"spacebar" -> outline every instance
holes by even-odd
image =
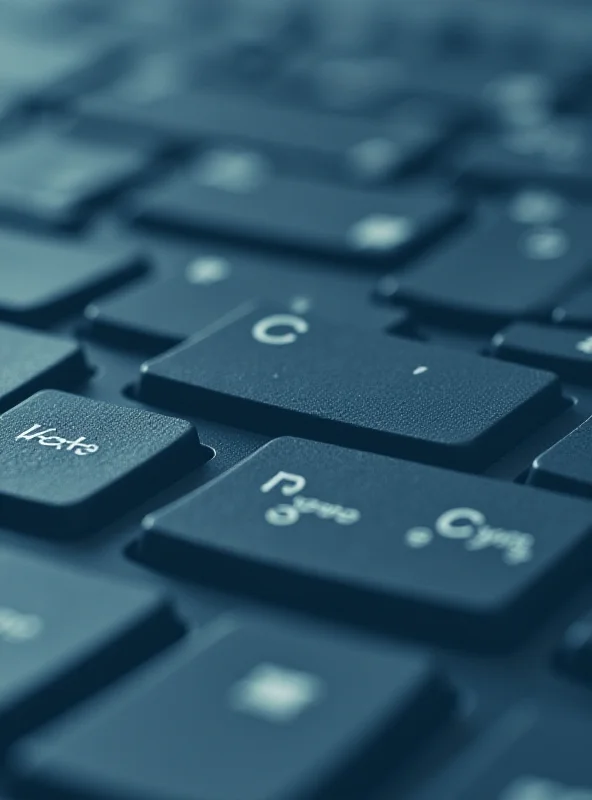
[[[141,400],[276,435],[290,434],[349,447],[465,469],[483,468],[512,447],[526,434],[564,405],[556,376],[545,372],[404,339],[378,336],[310,317],[304,318],[273,308],[245,306],[226,321],[185,345],[144,365],[138,388]]]

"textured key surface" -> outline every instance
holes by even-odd
[[[589,418],[575,430],[536,459],[530,473],[530,482],[536,485],[580,495],[587,496],[592,496],[592,466],[590,462],[590,454],[592,447],[592,418]]]
[[[223,478],[158,515],[147,517],[142,552],[152,563],[180,568],[184,573],[224,580],[224,574],[252,589],[267,591],[304,606],[309,604],[387,627],[397,627],[473,646],[494,646],[513,641],[529,629],[561,580],[592,545],[590,511],[586,504],[517,486],[296,439],[275,440]],[[241,526],[231,524],[240,508]]]
[[[66,707],[68,703],[123,671],[126,662],[133,663],[141,654],[145,657],[174,630],[173,618],[165,598],[157,591],[62,566],[48,559],[34,558],[21,552],[2,549],[0,553],[0,628],[1,674],[0,707],[1,737],[3,742],[49,715]]]
[[[570,380],[584,384],[592,384],[592,338],[587,331],[572,329],[563,329],[525,323],[517,323],[495,335],[493,342],[494,352],[498,357],[553,371]]]
[[[427,658],[394,646],[338,635],[329,637],[283,624],[221,619],[188,644],[150,680],[95,707],[86,718],[49,730],[48,736],[24,745],[19,754],[16,768],[26,783],[61,792],[60,797],[77,798],[89,794],[99,799],[185,800],[192,797],[202,800],[288,800],[318,796],[342,796],[368,746],[387,748],[391,762],[401,758],[411,742],[419,742],[441,721],[451,704],[450,692]],[[346,774],[350,780],[335,782]]]
[[[395,264],[401,259],[426,246],[461,219],[464,211],[451,194],[407,187],[391,195],[275,176],[269,163],[256,154],[237,150],[213,152],[189,169],[191,177],[180,177],[142,194],[132,205],[134,215],[142,222],[262,243],[274,247],[307,251],[324,256],[371,263]]]
[[[8,524],[34,530],[38,533],[50,532],[55,535],[85,533],[88,528],[120,513],[141,499],[145,499],[198,464],[202,461],[197,432],[190,423],[136,409],[117,406],[55,391],[44,391],[35,395],[0,417],[1,460],[5,465],[0,479],[1,519]]]
[[[457,468],[485,466],[545,415],[552,414],[561,406],[558,382],[551,374],[503,366],[498,362],[394,337],[382,337],[312,318],[299,317],[271,307],[245,312],[239,309],[234,322],[227,316],[227,324],[178,350],[153,361],[143,368],[139,388],[140,397],[147,402],[212,414],[232,424],[310,437],[355,447],[436,462],[452,460]]]
[[[127,245],[99,245],[64,242],[47,238],[32,238],[25,235],[2,231],[0,235],[0,318],[22,322],[38,324],[72,312],[94,297],[142,273],[146,267],[143,259],[136,249]]]
[[[73,340],[34,332],[8,325],[0,324],[0,410],[5,410],[41,389],[50,388],[73,388],[89,375],[90,371],[79,345]]]

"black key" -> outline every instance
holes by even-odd
[[[592,384],[592,337],[590,333],[574,329],[563,329],[527,323],[517,323],[496,334],[492,342],[495,354],[500,358],[550,370],[557,373],[564,378],[582,384]]]
[[[232,145],[255,148],[269,156],[274,156],[280,164],[336,176],[385,181],[417,166],[449,138],[452,128],[452,117],[437,111],[435,105],[396,110],[389,120],[381,121],[327,114],[258,101],[246,95],[203,91],[179,96],[172,94],[151,102],[135,103],[119,102],[115,99],[87,99],[80,104],[80,115],[83,120],[122,125],[126,128],[160,135],[166,141],[217,146]]]
[[[268,266],[263,265],[260,258],[242,254],[229,258],[204,251],[187,264],[183,276],[162,283],[151,283],[89,307],[85,313],[93,334],[118,344],[142,348],[154,353],[168,349],[248,303],[256,304],[260,298],[270,298],[282,302],[293,312],[307,315],[312,312],[353,326],[391,332],[407,329],[410,315],[402,309],[393,309],[371,302],[366,280],[353,275],[329,273],[318,268],[310,269],[274,262]]]
[[[67,228],[76,227],[87,221],[92,203],[111,195],[131,182],[145,171],[150,161],[148,152],[138,147],[93,143],[62,136],[47,130],[37,130],[0,142],[0,216],[13,221],[29,223],[51,228]]]
[[[236,315],[187,345],[144,365],[139,386],[140,397],[148,402],[216,416],[232,424],[313,438],[353,447],[434,462],[452,463],[459,468],[484,466],[514,444],[531,427],[561,406],[559,384],[551,374],[524,370],[479,357],[394,337],[385,337],[274,309],[238,310]]]
[[[571,677],[592,685],[592,612],[588,612],[569,626],[567,630],[556,655],[556,661],[558,666]]]
[[[72,388],[89,376],[90,372],[81,349],[75,341],[22,329],[0,323],[0,410],[4,411],[39,390],[47,388]]]
[[[144,659],[173,635],[176,626],[166,599],[152,589],[126,584],[69,568],[3,548],[0,552],[0,649],[1,653],[0,734],[3,744],[9,739],[67,707],[70,703],[118,676],[121,672]]]
[[[277,439],[220,479],[189,496],[184,501],[147,518],[141,554],[152,563],[195,578],[207,575],[209,581],[231,581],[250,590],[349,619],[474,647],[503,647],[515,642],[536,623],[545,605],[553,602],[562,579],[572,581],[574,564],[592,546],[590,510],[586,503],[523,487],[298,439]],[[240,497],[241,525],[231,524],[237,507],[223,498]]]
[[[592,287],[587,286],[559,304],[553,311],[553,321],[559,324],[570,326],[588,328],[592,327]]]
[[[55,535],[82,534],[123,512],[135,503],[148,498],[205,460],[201,454],[197,433],[190,423],[132,408],[121,407],[51,390],[41,392],[2,415],[0,430],[2,470],[0,480],[0,517],[4,523],[16,528]]]
[[[406,276],[400,279],[394,276],[382,284],[390,297],[424,309],[425,313],[458,323],[460,314],[472,325],[490,325],[523,317],[534,317],[549,313],[560,297],[590,270],[591,264],[588,230],[592,219],[590,212],[583,209],[552,207],[553,202],[562,203],[562,198],[543,192],[528,191],[511,200],[507,213],[484,217],[478,226],[465,229],[430,253]],[[541,224],[523,225],[530,209],[532,220],[545,220]]]
[[[435,190],[405,188],[392,195],[349,189],[301,179],[291,179],[275,176],[271,163],[253,152],[236,151],[211,151],[191,167],[189,175],[177,178],[141,194],[132,205],[133,213],[141,222],[162,225],[198,233],[207,233],[235,239],[250,240],[276,247],[310,252],[324,256],[373,263],[394,263],[425,247],[462,219],[463,209],[452,195]]]
[[[556,120],[537,126],[528,126],[513,128],[494,137],[479,139],[465,149],[459,159],[458,166],[462,176],[468,180],[488,186],[501,188],[528,183],[542,183],[575,195],[590,195],[592,188],[592,139],[591,130],[587,123],[576,120]]]
[[[367,756],[399,761],[412,742],[417,746],[451,712],[452,692],[430,661],[422,655],[393,645],[286,625],[227,617],[220,618],[162,663],[139,685],[129,684],[76,719],[70,718],[22,744],[11,763],[22,784],[40,788],[43,795],[51,788],[63,799],[91,795],[98,800],[149,798],[153,800],[264,800],[303,800],[314,797],[339,797],[354,784],[368,787],[377,768],[364,770]]]
[[[476,748],[468,754],[465,762],[466,770],[461,780],[462,785],[449,795],[457,800],[558,800],[586,800],[592,790],[589,757],[586,746],[581,746],[592,734],[592,725],[589,718],[559,710],[538,711],[524,707],[511,714]]]
[[[0,318],[29,324],[42,324],[73,312],[98,295],[120,285],[146,270],[144,258],[135,249],[125,245],[110,244],[72,243],[1,232],[0,237]]]
[[[592,417],[536,459],[530,471],[529,482],[536,485],[585,496],[592,496],[592,470],[589,458],[589,453],[592,447]]]

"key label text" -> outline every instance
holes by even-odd
[[[306,487],[306,480],[303,476],[281,471],[261,487],[261,492],[266,494],[278,487],[284,496],[293,498],[291,504],[283,503],[268,509],[265,513],[265,520],[271,525],[278,527],[285,527],[297,524],[303,515],[313,515],[322,520],[333,521],[340,525],[353,525],[361,519],[359,510],[314,498],[305,497],[300,494]]]
[[[99,449],[98,445],[86,442],[86,436],[81,436],[74,440],[70,440],[54,434],[57,430],[56,428],[44,428],[40,424],[36,424],[27,430],[15,437],[15,441],[23,440],[26,441],[32,441],[42,446],[55,448],[57,450],[65,450],[73,453],[78,456],[84,456],[96,453]]]

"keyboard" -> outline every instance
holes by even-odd
[[[591,800],[592,682],[592,210],[592,8],[574,0],[0,0],[0,800]]]

